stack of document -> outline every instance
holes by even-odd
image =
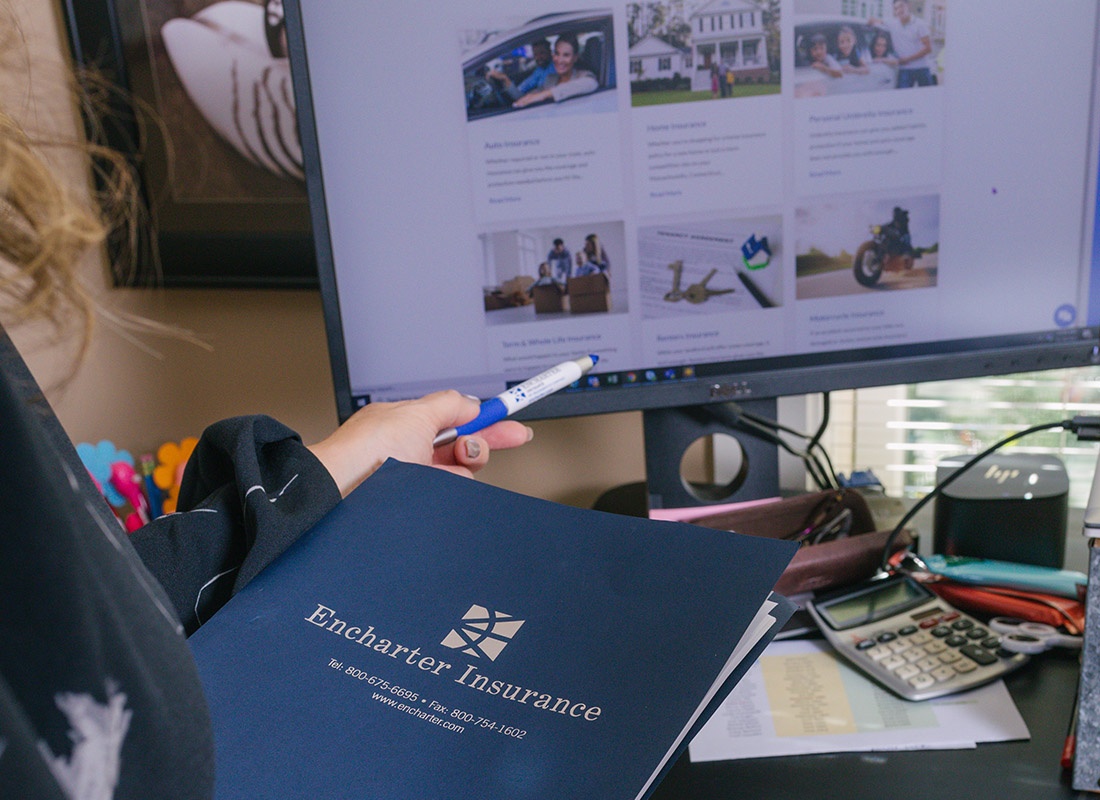
[[[820,639],[773,642],[690,744],[690,758],[696,762],[808,754],[869,751],[974,748],[978,743],[1027,739],[1030,733],[1002,681],[959,694],[916,703],[899,699],[845,663]]]

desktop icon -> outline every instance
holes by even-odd
[[[1054,323],[1060,327],[1069,327],[1076,321],[1077,313],[1075,306],[1071,304],[1063,304],[1057,308],[1054,314]]]

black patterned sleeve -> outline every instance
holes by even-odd
[[[267,416],[251,416],[226,419],[206,429],[188,462],[179,494],[177,512],[160,518],[134,532],[131,539],[146,565],[163,585],[189,635],[234,594],[338,503],[340,496],[334,480],[293,431]]]

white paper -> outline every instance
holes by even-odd
[[[716,692],[732,674],[752,649],[777,622],[771,614],[778,604],[770,599],[763,603],[712,686],[703,699],[680,735],[672,745],[650,779],[643,788],[639,796],[643,796],[676,750],[682,743],[684,737],[713,698]]]
[[[691,743],[689,750],[692,762],[819,753],[924,749],[970,749],[978,743],[1029,738],[1029,732],[1002,680],[959,694],[921,702],[903,701],[851,668],[821,640],[774,641]]]

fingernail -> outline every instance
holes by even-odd
[[[466,439],[465,444],[466,454],[469,459],[477,459],[481,453],[481,445],[477,440],[471,439]]]
[[[534,429],[530,427],[527,427],[527,442],[529,442],[533,439],[534,435]]]
[[[463,396],[472,401],[477,403],[481,403],[480,399],[479,397],[468,394],[464,394]]]

